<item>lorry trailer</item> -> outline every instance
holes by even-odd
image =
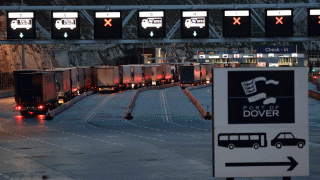
[[[122,67],[123,83],[126,87],[127,88],[138,88],[142,86],[142,70],[141,65],[122,65]]]
[[[200,67],[200,81],[201,83],[205,83],[206,81],[206,69],[205,65],[199,65]]]
[[[206,69],[206,83],[208,83],[212,82],[212,72],[213,64],[204,64],[206,63],[202,64],[205,65]]]
[[[98,91],[101,92],[115,92],[119,90],[119,73],[118,66],[101,66],[97,67],[97,73],[98,87]]]
[[[187,84],[196,85],[200,83],[200,66],[196,65],[183,65],[185,66],[180,66],[180,85],[183,89],[186,85]]]
[[[14,72],[14,91],[15,101],[18,105],[14,108],[17,110],[23,115],[32,114],[36,113],[45,114],[49,109],[53,109],[58,106],[58,98],[57,93],[58,89],[56,87],[54,76],[54,72],[38,72],[24,73]]]
[[[150,86],[152,83],[152,68],[151,66],[147,66],[143,65],[142,68],[142,86]]]
[[[62,104],[70,100],[72,96],[71,91],[71,85],[70,80],[71,82],[70,73],[70,69],[64,68],[56,68],[52,69],[49,69],[44,72],[52,72],[54,73],[55,83],[57,91],[58,99],[59,104]]]
[[[84,83],[81,89],[79,90],[82,92],[84,92],[90,89],[91,87],[91,81],[90,66],[80,66],[82,67],[78,67],[79,72],[79,76],[80,76],[80,71],[84,72],[82,73],[83,78],[79,77],[80,78],[78,79],[83,79],[83,83]]]
[[[159,85],[161,81],[163,76],[162,75],[162,66],[160,65],[149,65],[152,67],[151,71],[152,69],[151,73],[152,79],[152,85],[157,86],[155,85]]]
[[[162,82],[165,83],[170,83],[171,81],[172,76],[171,69],[171,65],[166,64],[162,64]]]

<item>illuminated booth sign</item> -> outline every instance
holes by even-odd
[[[36,32],[35,23],[34,12],[7,12],[7,39],[36,39]]]
[[[80,26],[79,13],[77,12],[52,12],[51,31],[51,38],[54,39],[80,39]]]
[[[265,36],[268,37],[286,37],[293,36],[293,20],[292,9],[287,9],[285,10],[266,10],[265,23]]]
[[[320,36],[320,9],[308,9],[308,36]]]
[[[122,12],[95,12],[94,27],[94,38],[97,39],[111,39],[122,38]]]
[[[207,11],[181,11],[181,37],[184,38],[208,38],[209,36],[209,29],[208,24],[209,20],[208,19],[208,15]]]
[[[223,23],[223,37],[250,37],[251,35],[251,21],[250,10],[224,10]]]
[[[139,11],[138,14],[138,37],[141,38],[163,38],[166,36],[165,29],[165,20],[164,11]]]

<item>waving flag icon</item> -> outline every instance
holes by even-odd
[[[261,81],[265,81],[266,83],[266,85],[271,84],[278,85],[279,83],[279,81],[269,80],[267,81],[265,77],[258,77],[249,81],[241,82],[243,88],[246,95],[248,95],[253,94],[257,92],[256,83],[256,82]],[[257,101],[262,99],[266,99],[263,102],[264,106],[265,105],[277,102],[276,101],[276,98],[272,97],[268,98],[267,97],[266,93],[258,93],[260,94],[253,95],[249,97],[248,98],[249,103]]]

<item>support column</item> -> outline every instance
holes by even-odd
[[[22,44],[22,69],[25,69],[25,46],[26,45]]]

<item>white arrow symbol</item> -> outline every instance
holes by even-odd
[[[154,35],[153,31],[151,31],[150,36],[152,37]]]
[[[193,34],[195,37],[197,34],[195,30]]]
[[[68,36],[66,32],[65,31],[64,37],[67,38],[67,36]]]
[[[24,36],[22,32],[21,32],[19,36],[22,38],[24,37],[22,36]]]

